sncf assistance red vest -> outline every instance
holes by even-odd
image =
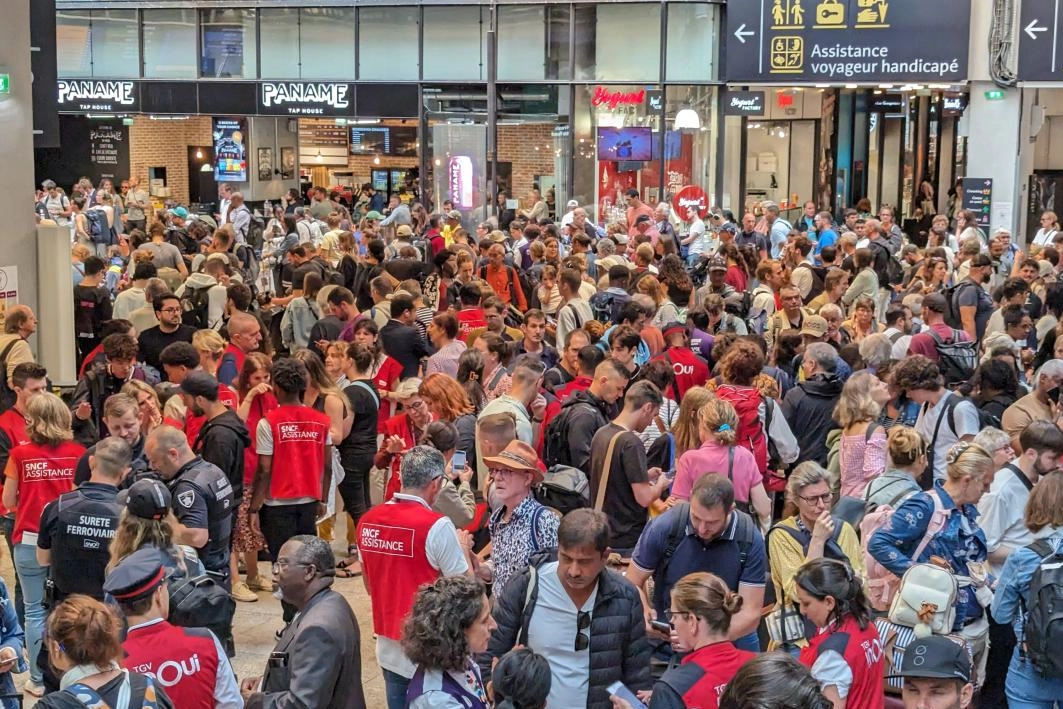
[[[399,498],[373,508],[361,517],[358,527],[358,548],[371,597],[374,629],[377,634],[395,640],[400,640],[403,621],[410,612],[416,592],[421,585],[436,580],[441,573],[429,563],[426,550],[427,536],[433,525],[444,516],[418,502]]]
[[[327,415],[304,405],[284,405],[266,414],[265,419],[271,428],[273,445],[270,489],[266,497],[273,500],[294,500],[302,498],[322,499],[322,483],[326,442],[328,438],[330,420]]]
[[[847,698],[847,706],[869,709],[883,709],[884,699],[883,647],[874,622],[870,623],[863,631],[852,616],[846,616],[841,625],[833,629],[817,634],[801,652],[799,658],[801,664],[811,668],[822,653],[832,650],[843,656],[852,672],[852,681]]]
[[[0,414],[0,430],[7,439],[9,451],[17,446],[23,445],[29,442],[26,433],[26,421],[22,413],[14,408],[12,408]],[[7,514],[7,508],[0,504],[0,514]]]

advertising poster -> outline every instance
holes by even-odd
[[[16,266],[2,266],[0,269],[0,317],[5,316],[8,308],[19,302],[18,287],[18,271]]]
[[[268,181],[272,179],[273,171],[273,149],[269,147],[260,147],[258,150],[258,177],[259,181]]]
[[[293,179],[295,175],[295,165],[296,161],[295,154],[295,149],[292,147],[280,147],[281,167],[281,180],[288,180]]]
[[[216,181],[241,182],[246,182],[248,166],[246,135],[246,119],[238,118],[215,118],[213,120],[213,135],[215,159],[215,177]]]

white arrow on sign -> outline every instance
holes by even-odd
[[[746,25],[744,22],[734,33],[737,39],[742,43],[746,43],[746,37],[751,37],[755,35],[755,32],[751,30],[746,30]]]
[[[1045,32],[1048,28],[1045,26],[1037,26],[1038,20],[1034,18],[1024,29],[1025,33],[1032,39],[1035,40],[1038,38],[1036,33]]]

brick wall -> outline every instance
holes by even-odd
[[[130,129],[130,165],[132,174],[138,177],[142,186],[148,188],[148,167],[165,167],[167,171],[167,184],[171,191],[171,198],[178,203],[186,204],[189,200],[188,146],[211,146],[211,118],[207,116],[193,116],[185,120],[152,120],[148,115],[134,116],[134,122]]]
[[[550,124],[524,124],[520,125],[498,125],[498,162],[512,162],[512,187],[515,197],[523,200],[528,194],[537,175],[554,175],[554,139],[551,134],[554,126]]]

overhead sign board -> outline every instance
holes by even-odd
[[[1023,0],[1020,17],[1019,45],[1017,74],[1020,81],[1063,81],[1063,48],[1059,28],[1060,10],[1063,10],[1060,0]]]
[[[728,116],[762,116],[765,112],[765,91],[725,91],[723,99],[723,115]]]
[[[354,115],[354,91],[349,83],[316,82],[290,81],[286,82],[263,82],[259,85],[258,100],[258,113],[265,115],[317,116],[343,116]]]
[[[829,84],[927,82],[942,83],[966,81],[971,0],[764,0],[744,0],[727,4],[726,80],[730,82],[821,83]]]
[[[977,216],[977,226],[984,228],[989,228],[991,219],[992,195],[993,180],[989,178],[970,178],[964,177],[962,181],[963,194],[962,203],[963,209],[973,211]]]
[[[140,111],[139,83],[134,81],[94,80],[58,80],[57,85],[57,104],[59,112],[100,113],[131,113]]]

